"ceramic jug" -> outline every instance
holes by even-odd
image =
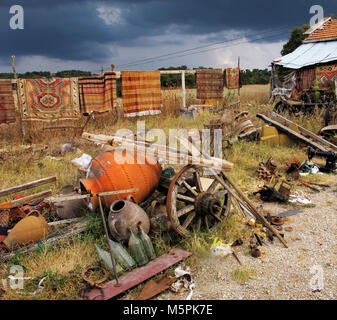
[[[135,234],[139,232],[137,227],[140,222],[145,233],[148,233],[150,228],[150,222],[148,217],[144,210],[139,206],[135,202],[132,196],[128,196],[127,200],[118,200],[112,203],[108,219],[108,223],[110,231],[114,238],[118,241],[128,241],[130,234],[128,228],[130,228]],[[132,199],[134,201],[129,201]]]

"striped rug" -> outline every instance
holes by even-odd
[[[225,73],[226,73],[225,77],[226,81],[226,84],[225,84],[228,89],[238,89],[240,86],[240,80],[239,82],[240,76],[240,70],[237,66],[237,68],[227,68]]]
[[[79,84],[80,104],[82,113],[87,114],[91,113],[92,111],[96,112],[101,113],[107,112],[112,110],[117,97],[116,92],[116,76],[114,72],[109,72],[99,76],[87,77],[79,78]]]
[[[160,78],[160,71],[132,71],[128,72],[121,72],[122,92],[124,116],[129,117],[160,114],[161,112],[162,104],[162,100]]]
[[[16,119],[15,114],[15,110],[14,97],[13,95],[11,79],[0,79],[0,124],[3,123],[11,123],[15,122]]]
[[[197,69],[197,98],[202,100],[206,100],[213,99],[219,100],[223,98],[223,85],[224,85],[222,69]]]

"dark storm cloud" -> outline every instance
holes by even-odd
[[[14,53],[18,56],[31,55],[40,55],[51,58],[57,58],[71,60],[84,60],[99,61],[115,53],[110,51],[108,46],[112,44],[118,45],[137,46],[145,43],[143,37],[168,34],[171,32],[188,35],[206,35],[232,29],[248,34],[263,32],[267,29],[273,29],[285,26],[291,27],[310,22],[309,7],[317,3],[324,7],[326,16],[337,11],[335,1],[287,0],[275,2],[270,0],[235,0],[202,0],[159,0],[155,1],[145,0],[106,1],[92,0],[23,0],[1,0],[0,7],[0,40],[2,44],[0,52],[0,59],[8,59],[8,56]],[[9,7],[14,4],[21,4],[25,10],[25,30],[9,30]],[[106,24],[98,15],[97,9],[98,5],[112,6],[120,9],[121,24]],[[225,40],[226,36],[222,33],[210,35],[209,41]],[[165,41],[153,42],[145,40],[147,46],[161,45]],[[175,39],[169,39],[166,44],[175,43]],[[285,33],[278,38],[287,38]],[[268,38],[264,41],[276,40]]]

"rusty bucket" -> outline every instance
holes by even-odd
[[[105,196],[101,200],[108,209],[114,201],[125,199],[131,194],[134,198],[136,203],[140,203],[146,199],[154,192],[158,185],[160,179],[162,168],[153,158],[146,157],[142,154],[127,152],[125,150],[118,149],[103,153],[93,159],[88,171],[87,178],[80,181],[81,189],[82,193],[87,193],[89,192],[93,194],[103,192],[123,190],[136,188],[140,189],[134,193]],[[87,205],[90,210],[95,210],[98,204],[98,197],[92,197],[87,201]],[[123,164],[119,159],[124,159]]]

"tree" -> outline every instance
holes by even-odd
[[[290,38],[288,42],[284,45],[282,50],[281,52],[282,56],[283,56],[292,52],[302,44],[302,42],[305,38],[304,32],[308,30],[311,27],[307,24],[304,24],[304,25],[300,27],[296,27],[292,30]]]

